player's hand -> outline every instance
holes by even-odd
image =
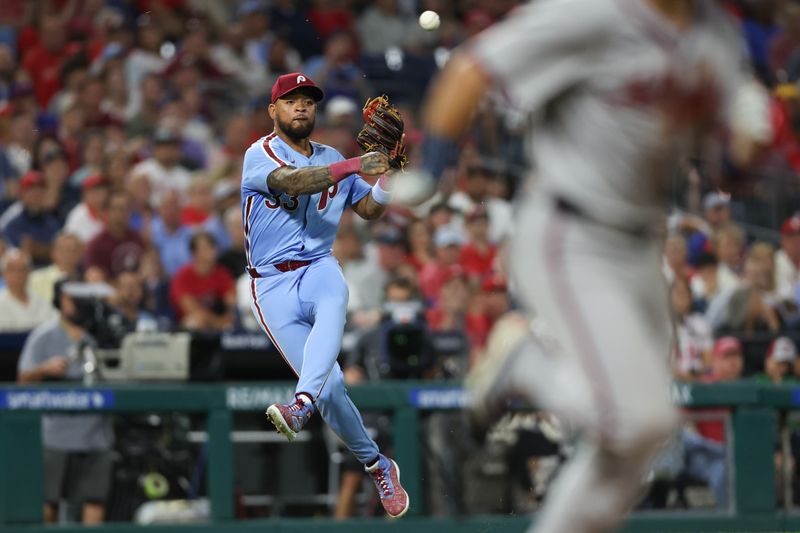
[[[360,172],[362,175],[373,176],[377,176],[386,173],[390,168],[388,155],[378,152],[368,152],[360,157]]]
[[[43,375],[49,377],[62,377],[66,372],[69,364],[67,358],[64,356],[56,356],[48,359],[43,363],[41,364],[40,369]]]

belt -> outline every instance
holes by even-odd
[[[274,268],[281,272],[287,272],[296,270],[309,265],[313,261],[309,260],[288,260],[283,262],[272,264]],[[254,267],[248,267],[247,271],[252,278],[261,278],[262,276]]]
[[[625,233],[637,238],[646,238],[655,235],[657,228],[653,228],[645,226],[621,226],[609,224],[598,220],[594,217],[588,214],[581,207],[562,197],[556,195],[553,200],[556,210],[564,214],[585,220],[585,221]]]

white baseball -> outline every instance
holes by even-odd
[[[439,15],[435,11],[427,10],[422,13],[419,17],[419,23],[422,28],[429,31],[432,31],[438,28],[440,24],[440,19]]]

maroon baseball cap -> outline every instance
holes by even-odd
[[[296,89],[303,87],[307,87],[311,89],[313,97],[317,102],[324,98],[324,92],[309,78],[305,75],[299,72],[295,72],[282,75],[278,78],[272,88],[271,99],[271,103],[275,103],[277,99]]]
[[[800,233],[800,215],[796,214],[789,218],[784,221],[781,227],[781,231],[780,231],[782,235],[792,235]]]
[[[19,185],[21,191],[25,191],[35,186],[44,187],[45,183],[44,177],[41,173],[37,171],[31,170],[24,175],[20,180]]]
[[[91,175],[84,179],[81,185],[81,190],[86,191],[96,187],[104,187],[108,186],[108,182],[107,182],[102,174],[97,173]]]
[[[731,354],[741,353],[742,349],[741,343],[737,338],[730,336],[726,336],[718,339],[714,344],[713,351],[714,356],[719,357],[724,357]]]

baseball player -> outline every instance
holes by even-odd
[[[554,354],[532,339],[525,320],[506,320],[492,337],[485,362],[472,371],[469,381],[476,408],[486,413],[508,393],[522,391],[571,425],[581,428],[587,438],[553,486],[535,527],[542,533],[610,532],[635,500],[644,473],[658,448],[671,434],[679,420],[670,402],[668,361],[671,333],[666,287],[660,273],[661,242],[657,235],[678,152],[697,138],[714,130],[730,110],[740,79],[740,43],[734,27],[713,0],[536,0],[522,7],[472,41],[454,55],[431,90],[426,107],[428,136],[423,150],[427,171],[437,177],[481,97],[492,87],[530,116],[530,150],[537,176],[519,206],[509,261],[522,301],[548,324],[554,336]],[[751,152],[747,131],[733,131],[736,161]],[[405,183],[401,177],[395,193],[404,193]],[[749,121],[734,120],[735,127]]]
[[[285,405],[275,404],[268,408],[267,415],[280,433],[292,440],[317,410],[361,462],[376,484],[383,505],[389,517],[398,518],[407,512],[410,501],[401,484],[398,464],[383,455],[365,429],[360,414],[346,393],[341,369],[337,362],[345,322],[348,288],[331,249],[343,211],[348,206],[364,219],[374,219],[382,214],[390,198],[387,155],[376,152],[346,160],[333,148],[308,140],[314,127],[317,104],[324,96],[322,90],[302,72],[279,76],[273,87],[268,112],[274,123],[274,131],[252,144],[245,154],[242,184],[243,223],[253,312],[260,325],[299,380],[294,401]],[[359,175],[382,175],[375,186],[371,187]]]

